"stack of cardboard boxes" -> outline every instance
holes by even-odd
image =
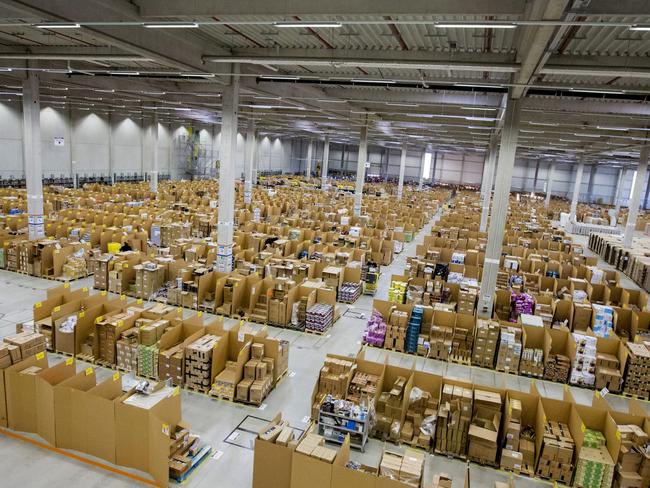
[[[244,373],[244,378],[237,385],[237,393],[236,398],[238,401],[260,405],[271,389],[273,385],[273,377],[274,361],[272,358],[264,357],[264,344],[254,342],[251,346],[251,359],[245,364]]]
[[[206,334],[187,346],[185,350],[185,383],[188,388],[207,393],[211,385],[211,375],[212,357],[213,349],[220,339],[219,337],[211,334]]]
[[[469,315],[474,315],[474,311],[478,294],[478,290],[473,287],[468,287],[470,288],[460,290],[457,305],[457,309],[458,313]]]
[[[568,426],[566,424],[553,421],[547,421],[544,427],[544,436],[542,442],[536,474],[541,477],[555,481],[559,481],[566,484],[570,484],[573,473],[573,458],[575,445]]]
[[[453,333],[453,328],[445,326],[432,325],[430,330],[429,351],[429,357],[446,361],[448,361],[452,345]]]
[[[595,385],[595,377],[597,346],[597,338],[594,336],[590,336],[573,332],[572,336],[576,347],[575,357],[573,361],[569,382],[574,385],[592,387]]]
[[[330,464],[333,463],[336,458],[337,454],[336,450],[325,447],[325,440],[322,436],[308,432],[304,437],[302,441],[297,445],[295,452],[303,454],[307,456],[316,458],[322,461]]]
[[[400,376],[395,381],[390,390],[386,392],[382,392],[378,398],[376,408],[377,420],[374,432],[376,436],[385,440],[390,438],[391,441],[396,442],[400,440],[400,426],[405,435],[409,432],[405,425],[401,426],[404,389],[406,382],[406,378]],[[413,428],[411,424],[410,429],[411,435],[409,439],[412,438]]]
[[[288,294],[290,289],[295,286],[295,282],[287,279],[277,279],[274,284],[271,298],[269,302],[268,315],[268,320],[270,324],[281,326],[285,326],[288,320],[287,312],[288,298]]]
[[[423,452],[412,449],[407,449],[403,454],[388,451],[384,451],[380,464],[379,471],[379,476],[389,478],[414,487],[420,488],[423,472],[425,456]]]
[[[403,353],[404,351],[405,342],[408,324],[408,314],[405,312],[397,310],[393,310],[390,314],[386,332],[384,347],[388,349],[394,349]]]
[[[137,364],[138,356],[138,349],[139,345],[138,340],[138,329],[134,327],[126,330],[121,334],[121,338],[116,341],[116,364],[118,368],[125,371],[134,372],[138,370]]]
[[[592,310],[591,304],[574,302],[573,329],[577,331],[586,331],[591,326],[591,322]]]
[[[404,426],[402,429],[401,438],[403,442],[409,443],[414,447],[420,447],[428,451],[431,445],[432,439],[435,438],[435,418],[437,414],[437,401],[429,392],[420,390],[421,394],[419,396],[411,394],[406,414]],[[426,423],[431,429],[427,429],[421,430],[422,423]],[[428,430],[431,433],[424,433]]]
[[[571,366],[571,361],[567,356],[560,354],[549,354],[545,363],[544,379],[555,382],[566,383]]]
[[[97,359],[111,365],[117,364],[116,349],[116,342],[120,337],[125,328],[124,321],[133,316],[133,311],[127,311],[104,317],[100,317],[101,320],[96,321],[96,329],[98,348],[97,354]],[[144,322],[140,322],[140,325],[144,325]]]
[[[314,331],[318,333],[322,333],[328,330],[333,325],[334,315],[334,309],[331,304],[316,303],[307,309],[305,329],[310,331]]]
[[[578,455],[575,472],[574,486],[585,488],[611,488],[614,477],[615,465],[606,447],[606,441],[604,436],[601,432],[590,429],[586,429],[584,433],[583,444]]]
[[[616,356],[607,353],[597,352],[596,356],[595,379],[595,387],[597,390],[601,390],[606,387],[610,393],[620,393],[623,380],[620,368],[620,362]]]
[[[459,457],[464,457],[467,451],[467,437],[472,415],[472,404],[473,394],[471,389],[444,383],[440,404],[437,414],[436,437],[436,451],[440,453],[453,455]]]
[[[628,355],[624,388],[624,393],[638,396],[647,400],[650,395],[650,351],[645,343],[633,343],[628,341],[626,345],[628,350]]]
[[[496,465],[496,457],[498,449],[498,439],[502,408],[502,401],[501,397],[498,393],[475,389],[474,392],[472,421],[468,433],[469,442],[468,451],[468,456],[471,460],[492,465]]]
[[[371,404],[374,400],[376,395],[378,382],[380,378],[376,375],[356,370],[354,376],[350,382],[347,395],[347,399],[356,403],[359,404],[363,401]]]
[[[4,337],[4,343],[0,343],[0,369],[2,369],[45,351],[45,338],[42,334],[24,331],[20,333]]]
[[[469,365],[471,361],[472,357],[474,337],[474,329],[462,327],[456,325],[453,330],[452,343],[450,354],[450,360],[457,363]]]
[[[505,326],[501,328],[499,345],[496,366],[497,371],[507,372],[516,374],[519,369],[519,365],[522,349],[522,332],[521,328],[513,326]]]
[[[530,376],[538,378],[542,378],[544,374],[544,354],[542,349],[530,348],[524,348],[521,357],[519,368],[519,372],[521,375]]]
[[[476,333],[472,357],[472,364],[491,369],[494,367],[494,360],[498,344],[500,330],[500,326],[498,322],[490,320],[478,319],[476,326]]]
[[[518,473],[522,472],[531,475],[534,473],[535,458],[535,448],[534,439],[529,435],[532,429],[528,429],[522,425],[522,405],[520,401],[510,397],[507,411],[506,420],[504,424],[504,440],[500,464],[501,468]]]
[[[633,424],[628,425],[618,425],[618,431],[620,435],[621,446],[618,459],[614,481],[614,488],[647,488],[650,484],[650,454],[647,453],[645,447],[649,440],[648,436],[642,428]]]
[[[320,404],[326,395],[331,395],[336,399],[344,399],[346,395],[347,389],[353,373],[355,366],[354,362],[335,358],[327,357],[319,373],[318,391],[316,396],[315,403],[312,407],[312,418],[317,419]]]
[[[158,376],[161,381],[170,380],[173,385],[182,386],[184,383],[184,345],[181,343],[163,351],[160,351],[158,355]]]

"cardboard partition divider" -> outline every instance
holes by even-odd
[[[13,430],[34,433],[38,433],[37,410],[37,398],[36,387],[37,379],[35,374],[22,374],[20,373],[28,368],[36,367],[45,370],[49,368],[48,359],[44,353],[39,353],[38,355],[24,360],[17,364],[5,369],[4,374],[7,407],[8,427]]]
[[[84,452],[100,458],[112,463],[116,463],[116,405],[123,395],[121,375],[115,371],[111,377],[91,388],[82,395],[75,395],[80,398],[82,404],[78,409],[83,412],[84,438]],[[80,423],[79,418],[74,421]]]
[[[295,448],[295,444],[283,445],[261,439],[259,436],[255,440],[254,449],[253,472],[253,488],[290,488],[291,484],[292,462]],[[261,434],[276,425],[282,421],[282,414],[278,413],[270,423],[257,434]]]
[[[86,392],[96,386],[96,376],[93,368],[89,368],[62,381],[54,387],[54,403],[55,407],[54,416],[56,439],[56,447],[76,450],[82,452],[87,452],[86,445],[86,431],[88,424],[84,420],[86,416],[84,399]]]
[[[36,376],[36,406],[37,434],[52,445],[56,445],[56,407],[54,390],[57,385],[65,380],[74,376],[76,372],[76,366],[72,357],[68,359],[40,372]],[[94,374],[92,368],[88,368],[86,371]]]

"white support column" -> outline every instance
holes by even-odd
[[[43,238],[45,234],[44,227],[42,173],[40,119],[40,109],[39,78],[35,71],[29,71],[26,78],[23,82],[23,121],[24,167],[26,183],[28,216],[28,236],[31,241]]]
[[[115,184],[115,180],[113,160],[113,145],[112,122],[112,116],[110,111],[107,116],[108,126],[108,167],[109,177],[111,184]]]
[[[630,201],[628,207],[628,216],[623,239],[623,246],[627,248],[631,247],[635,229],[641,197],[646,183],[648,162],[648,158],[650,150],[650,146],[643,146],[641,149],[636,178],[634,184]]]
[[[427,152],[426,148],[425,148],[422,153],[420,166],[419,175],[418,187],[418,191],[422,190],[424,174],[424,165],[425,159]]]
[[[355,190],[354,203],[354,215],[359,217],[361,213],[363,188],[365,179],[365,167],[367,160],[367,132],[368,130],[367,121],[362,127],[360,131],[360,139],[358,155],[357,169]]]
[[[328,178],[329,149],[330,142],[328,137],[326,137],[324,143],[323,160],[322,164],[321,189],[326,191],[329,189]]]
[[[479,317],[491,317],[493,308],[493,302],[496,286],[496,282],[500,261],[502,245],[508,209],[513,170],[518,138],[520,110],[520,99],[508,99],[505,114],[505,119],[501,137],[501,144],[498,159],[499,177],[496,181],[491,219],[488,234],[483,274],[480,291],[478,313]]]
[[[247,205],[251,203],[252,191],[253,173],[256,145],[255,123],[252,117],[248,122],[248,128],[246,138],[246,147],[244,181],[244,204]]]
[[[555,161],[553,161],[549,164],[549,168],[547,173],[546,190],[545,203],[545,207],[548,208],[550,204],[550,201],[552,193],[552,185],[555,177],[555,173],[556,165]]]
[[[407,151],[407,143],[403,141],[400,160],[399,175],[398,185],[397,192],[397,199],[402,200],[404,177],[405,170]]]
[[[313,140],[309,139],[307,151],[306,166],[305,172],[305,176],[308,180],[311,176],[311,169],[313,153]]]
[[[232,64],[232,74],[229,85],[225,86],[222,93],[222,120],[220,158],[221,162],[219,174],[219,198],[217,236],[217,249],[216,270],[222,272],[232,272],[233,262],[234,207],[235,199],[235,166],[238,118],[239,94],[239,64]]]
[[[490,141],[489,151],[487,155],[487,159],[484,165],[484,177],[481,188],[481,200],[482,206],[481,210],[480,231],[485,232],[487,228],[492,192],[492,188],[494,180],[495,170],[497,155],[497,141],[496,136],[493,135]]]
[[[151,128],[152,134],[151,140],[152,142],[152,168],[150,172],[150,191],[157,194],[158,188],[159,159],[158,156],[158,134],[159,130],[158,119],[158,115],[157,111],[154,111],[153,118],[153,123]]]
[[[614,212],[617,223],[618,221],[618,217],[620,212],[621,200],[621,194],[622,184],[623,178],[625,174],[625,168],[620,168],[618,174],[617,184],[615,189],[614,202],[615,207]]]
[[[573,192],[569,218],[570,221],[576,221],[576,215],[580,192],[582,180],[584,169],[584,155],[582,155],[578,166],[576,172]]]

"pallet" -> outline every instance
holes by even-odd
[[[305,332],[316,335],[320,335],[320,336],[324,335],[330,331],[331,327],[329,328],[328,328],[323,331],[318,331],[310,329],[305,328],[304,331]]]
[[[191,392],[198,393],[206,395],[209,393],[210,389],[206,390],[200,388],[195,386],[185,385],[184,388]]]
[[[53,351],[57,354],[59,354],[68,357],[74,357],[74,354],[69,353],[67,352],[56,350]]]
[[[495,462],[490,462],[482,459],[478,459],[470,457],[467,459],[473,463],[474,463],[484,467],[488,467],[492,468],[497,469],[499,468],[499,464]]]
[[[287,369],[277,378],[273,387],[271,390],[271,391],[283,380],[288,376],[288,372],[289,370]]]
[[[468,459],[466,455],[444,452],[437,449],[436,450],[435,448],[434,453],[439,455],[448,457],[450,459],[456,459],[464,461],[467,461]]]
[[[254,323],[265,326],[270,324],[267,323],[267,321],[263,321],[259,319],[246,316],[245,319],[245,320],[249,322]]]
[[[97,365],[111,369],[115,369],[117,367],[113,364],[108,362],[109,361],[101,360],[97,359],[95,362]]]
[[[642,396],[640,395],[623,392],[624,393],[617,393],[620,395],[627,398],[634,399],[642,401],[648,401],[650,400],[649,395],[650,397],[650,394],[649,394]]]
[[[76,357],[80,360],[87,362],[91,364],[100,364],[98,365],[104,366],[105,365],[98,363],[94,357],[95,356],[91,356],[79,353]]]
[[[86,275],[82,275],[75,277],[69,278],[71,277],[66,277],[62,276],[56,277],[56,280],[59,281],[66,283],[77,281],[91,276],[93,275],[87,274]]]

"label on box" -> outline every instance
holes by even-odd
[[[597,393],[599,393],[601,397],[605,397],[609,392],[608,388],[606,387],[605,387]]]
[[[37,360],[41,360],[44,359],[45,355],[45,353],[44,352],[40,352],[36,354],[36,358]]]
[[[92,367],[89,367],[85,369],[85,375],[88,376],[92,374],[93,374],[94,371]]]
[[[119,372],[115,372],[112,377],[113,381],[117,381],[120,377],[120,373]]]
[[[68,366],[73,364],[74,360],[74,358],[67,358],[65,362],[66,365]]]
[[[164,435],[169,436],[170,434],[170,428],[169,424],[167,424],[163,423],[161,429],[161,430]]]

